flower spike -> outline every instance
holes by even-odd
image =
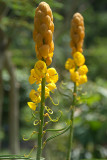
[[[74,88],[72,96],[72,104],[69,111],[71,110],[70,124],[70,128],[68,144],[67,160],[71,159],[71,154],[70,154],[72,147],[73,129],[73,128],[74,110],[78,100],[77,95],[77,87],[87,82],[87,75],[88,69],[86,65],[85,64],[85,58],[83,54],[83,45],[85,33],[84,30],[85,30],[84,25],[84,20],[81,14],[79,13],[75,13],[73,16],[71,23],[71,40],[70,45],[72,49],[72,50],[71,54],[72,58],[68,58],[68,59],[65,63],[65,67],[70,73],[70,78],[72,81],[74,85]]]
[[[28,104],[29,108],[33,111],[32,114],[33,118],[35,119],[33,123],[35,127],[36,126],[38,125],[38,141],[37,154],[36,159],[39,160],[40,160],[42,149],[41,151],[42,147],[43,135],[44,135],[43,128],[44,127],[51,121],[53,122],[57,122],[58,121],[60,117],[59,117],[56,119],[52,119],[50,116],[50,114],[54,114],[53,113],[52,109],[45,105],[45,101],[47,98],[51,98],[50,99],[54,105],[58,105],[59,103],[58,101],[58,104],[55,104],[50,96],[51,91],[53,94],[54,92],[57,88],[56,83],[58,80],[58,74],[55,68],[48,68],[48,67],[52,62],[54,47],[53,37],[54,27],[52,11],[49,5],[45,2],[41,2],[36,9],[35,14],[34,20],[34,24],[33,39],[35,43],[35,47],[36,55],[37,59],[38,59],[33,68],[32,70],[31,68],[31,73],[29,78],[29,82],[31,85],[36,83],[38,86],[37,90],[33,89],[31,91],[29,95],[30,98],[32,102],[28,102]],[[48,117],[50,121],[45,123],[44,124],[44,120],[46,116]],[[35,115],[36,114],[38,114],[38,116],[39,121]],[[44,114],[44,113],[46,109],[47,113]],[[39,106],[40,103],[40,108]],[[27,140],[29,139],[24,139]],[[38,109],[37,107],[38,105]]]

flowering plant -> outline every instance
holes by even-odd
[[[58,121],[60,117],[56,118],[57,119],[52,119],[50,115],[54,113],[53,112],[52,109],[45,105],[45,99],[50,98],[53,104],[56,105],[53,101],[50,95],[50,92],[54,93],[54,90],[57,89],[56,84],[56,83],[58,80],[58,74],[55,68],[51,67],[52,68],[48,68],[48,67],[52,62],[53,53],[54,49],[54,43],[52,39],[53,35],[54,28],[53,17],[52,12],[48,4],[44,2],[41,2],[37,8],[36,8],[34,20],[34,27],[33,38],[36,44],[35,45],[36,57],[37,55],[38,60],[35,64],[33,69],[31,69],[31,74],[29,78],[29,83],[32,84],[36,83],[38,86],[37,90],[36,92],[33,88],[31,91],[29,95],[30,98],[32,102],[28,102],[28,105],[33,112],[33,115],[35,119],[34,121],[34,125],[37,126],[38,124],[38,131],[33,131],[32,135],[33,134],[38,134],[37,156],[37,160],[40,160],[43,148],[46,143],[47,142],[52,139],[59,135],[61,134],[59,134],[55,135],[51,137],[50,137],[43,142],[43,135],[48,131],[60,131],[60,128],[59,130],[49,129],[45,129],[45,127],[49,122],[50,121],[55,122],[57,122]],[[44,118],[47,117],[50,119],[48,121],[44,122]],[[36,118],[35,114],[36,114],[39,113],[39,119]],[[40,103],[40,108],[38,107],[39,105]],[[37,111],[37,107],[39,108]]]
[[[65,64],[65,68],[70,71],[70,77],[72,81],[74,84],[73,98],[72,101],[71,114],[70,121],[71,123],[69,135],[68,145],[67,160],[70,160],[70,156],[72,144],[73,134],[73,130],[74,112],[76,103],[77,91],[77,87],[82,84],[87,82],[87,75],[88,69],[86,65],[84,64],[85,62],[85,58],[83,54],[82,55],[83,49],[83,43],[85,34],[84,29],[84,21],[82,15],[79,13],[75,13],[71,22],[71,40],[70,45],[72,49],[72,54],[71,52],[72,58],[68,58],[68,59]]]

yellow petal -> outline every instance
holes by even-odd
[[[68,58],[65,64],[65,68],[68,70],[74,68],[75,68],[75,64],[73,59],[69,58]]]
[[[36,80],[31,74],[29,78],[29,83],[32,84],[36,82]]]
[[[44,61],[40,60],[38,61],[37,61],[34,67],[35,72],[40,78],[44,78],[47,70],[46,63]]]
[[[84,75],[87,74],[88,70],[87,66],[85,65],[81,66],[80,66],[78,70],[78,71],[80,75]]]
[[[80,86],[82,84],[83,84],[87,82],[87,76],[85,75],[81,75],[78,82]]]
[[[73,70],[72,68],[70,71],[71,76],[70,74],[70,77],[73,82],[78,82],[79,78],[79,73],[78,72]]]
[[[50,68],[47,70],[46,79],[47,83],[53,83],[51,82],[56,83],[58,80],[58,74],[56,70],[54,69],[56,68]]]
[[[30,99],[37,104],[38,103],[40,103],[41,99],[39,92],[38,92],[33,89],[32,89],[29,95]]]
[[[31,109],[35,111],[36,109],[36,104],[32,102],[27,102],[28,105]]]
[[[82,53],[78,52],[75,52],[73,55],[74,60],[76,65],[78,66],[82,66],[85,62],[85,58]]]
[[[48,84],[47,85],[47,86],[49,89],[51,91],[57,88],[55,83],[50,83]]]

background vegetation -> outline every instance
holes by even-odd
[[[74,12],[79,12],[84,16],[85,28],[84,54],[86,58],[86,64],[89,68],[88,79],[88,83],[82,86],[84,94],[81,95],[81,100],[75,112],[75,116],[74,139],[72,159],[77,160],[81,159],[102,158],[107,158],[107,65],[107,53],[106,55],[107,47],[106,43],[107,41],[107,13],[106,0],[80,0],[46,0],[50,5],[53,11],[55,28],[54,36],[55,48],[52,66],[56,67],[59,74],[58,90],[53,98],[56,103],[59,98],[59,105],[56,109],[48,99],[47,102],[55,111],[55,116],[58,116],[58,109],[62,110],[64,114],[58,123],[51,124],[51,126],[49,127],[60,128],[64,125],[63,120],[67,121],[69,114],[69,108],[71,104],[71,99],[68,97],[70,88],[72,88],[72,84],[69,77],[69,73],[65,70],[64,65],[66,60],[70,55],[71,49],[69,45],[70,39],[70,21]],[[28,82],[28,78],[30,74],[30,69],[33,68],[36,59],[35,48],[32,36],[34,15],[36,7],[41,0],[0,0],[0,154],[8,154],[9,152],[14,153],[28,154],[36,142],[36,137],[34,136],[26,143],[22,138],[24,134],[28,138],[34,129],[31,119],[31,112],[27,105],[27,101],[29,101],[29,93],[32,87]],[[46,160],[55,160],[64,159],[66,155],[67,141],[67,133],[57,138],[53,141],[48,143],[43,154],[46,158]],[[17,128],[10,126],[14,121],[12,118],[16,119]],[[12,147],[12,139],[16,134],[15,143],[16,147]],[[62,89],[61,86],[62,81],[67,84],[66,89]],[[16,112],[20,114],[13,115],[14,107]],[[14,95],[14,90],[17,95]],[[35,151],[32,156],[35,156]]]

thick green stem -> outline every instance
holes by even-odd
[[[74,87],[73,98],[72,107],[70,121],[71,119],[71,124],[70,129],[68,142],[68,146],[67,159],[65,160],[70,160],[71,156],[72,143],[73,137],[73,125],[74,117],[74,113],[76,98],[76,83],[74,83]]]
[[[40,123],[39,128],[38,141],[37,156],[36,160],[40,160],[41,155],[42,151],[42,141],[43,131],[44,117],[44,113],[45,99],[45,78],[42,79],[41,88],[41,100],[40,115]]]

